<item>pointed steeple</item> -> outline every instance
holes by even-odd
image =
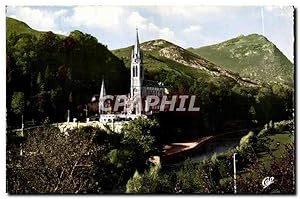
[[[131,87],[130,96],[132,97],[137,96],[140,98],[142,92],[142,88],[144,77],[143,57],[143,54],[141,49],[140,48],[139,37],[138,33],[138,29],[136,27],[136,40],[132,51],[131,64]]]
[[[133,56],[137,57],[135,58],[140,58],[140,48],[139,39],[138,32],[138,28],[136,28],[136,42],[135,43],[133,53],[135,54]]]
[[[102,83],[100,93],[99,100],[103,98],[106,94],[106,92],[104,82],[104,78],[102,78]]]
[[[104,106],[104,102],[102,101],[104,101],[104,97],[106,94],[106,92],[104,82],[104,78],[102,78],[102,82],[99,98],[99,108],[98,106],[99,110],[99,114],[101,115]]]

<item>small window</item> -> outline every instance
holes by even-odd
[[[135,77],[135,67],[133,67],[133,77]]]
[[[136,71],[136,75],[135,75],[137,78],[138,74],[138,70],[137,66],[134,67],[136,67],[135,71],[136,69],[135,73]]]

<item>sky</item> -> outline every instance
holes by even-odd
[[[140,42],[156,39],[164,39],[176,44],[185,48],[192,47],[196,48],[217,43],[242,35],[246,35],[255,33],[263,35],[271,41],[293,62],[294,45],[293,14],[293,7],[255,6],[158,6],[7,6],[7,16],[21,20],[28,24],[31,28],[42,31],[52,31],[56,33],[67,35],[74,30],[79,30],[97,37],[98,41],[108,46],[109,50],[126,47],[134,44],[136,27],[138,27]]]

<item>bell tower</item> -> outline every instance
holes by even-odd
[[[141,101],[142,95],[142,89],[144,77],[143,57],[143,55],[141,51],[139,41],[138,30],[136,27],[136,39],[135,44],[132,51],[131,58],[131,80],[130,95],[132,100],[136,99],[140,99]],[[136,113],[138,114],[141,112],[138,110],[136,110]]]
[[[138,33],[138,29],[136,29],[136,41],[132,51],[131,60],[131,93],[130,91],[131,97],[138,95],[141,95],[141,89],[144,77],[143,58],[142,51],[141,53],[140,47]]]

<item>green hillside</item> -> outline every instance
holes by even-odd
[[[213,62],[218,65],[222,66],[226,69],[235,72],[239,73],[241,76],[266,82],[274,81],[291,85],[293,84],[293,76],[294,70],[293,65],[279,49],[275,45],[262,35],[254,34],[245,36],[243,35],[223,42],[218,44],[193,49],[193,48],[187,49]]]
[[[13,32],[22,33],[29,33],[38,35],[42,33],[31,28],[25,23],[16,19],[15,19],[8,17],[6,19],[6,34],[9,35],[13,33]]]
[[[181,93],[197,96],[196,104],[200,106],[200,112],[198,116],[199,120],[192,123],[185,121],[190,127],[194,125],[202,125],[200,129],[210,129],[211,131],[228,129],[241,124],[228,121],[251,121],[255,118],[262,124],[270,120],[277,121],[291,113],[286,110],[293,110],[285,107],[293,107],[292,94],[292,89],[284,85],[273,82],[268,84],[240,76],[236,72],[231,72],[216,64],[205,59],[200,56],[167,41],[159,39],[145,42],[140,45],[144,56],[145,78],[157,80],[163,82],[173,94],[177,94]],[[114,50],[113,53],[125,62],[126,68],[130,68],[130,61],[132,46]]]
[[[249,86],[253,86],[258,83],[250,80],[245,81],[236,74],[225,70],[215,64],[204,59],[198,55],[184,49],[174,44],[164,40],[159,40],[154,40],[145,42],[141,44],[141,48],[143,51],[144,58],[144,62],[146,73],[151,79],[158,73],[162,71],[167,71],[186,76],[187,77],[201,81],[210,81],[218,77],[222,77],[231,79],[241,84]],[[125,64],[129,69],[130,65],[130,57],[132,49],[132,46],[120,49],[113,50],[114,54],[124,61]]]
[[[6,33],[7,37],[11,35],[13,33],[21,34],[24,33],[29,33],[35,35],[36,37],[40,37],[42,35],[46,33],[47,32],[35,30],[30,27],[25,23],[16,19],[10,17],[6,17]],[[62,38],[66,37],[64,35],[56,34],[58,36]]]
[[[25,115],[25,120],[35,119],[41,122],[48,118],[52,121],[65,121],[67,109],[71,109],[71,117],[85,120],[85,105],[90,102],[93,95],[99,93],[102,79],[104,76],[107,93],[115,95],[120,94],[128,94],[130,77],[129,70],[132,46],[125,48],[109,51],[106,46],[98,42],[96,38],[89,34],[83,33],[77,30],[73,31],[67,36],[62,37],[51,32],[39,32],[32,29],[22,22],[7,18],[7,36],[6,45],[7,49],[6,80],[7,91],[6,95],[8,124],[20,123],[21,114]],[[145,73],[145,79],[162,81],[172,94],[197,95],[195,105],[201,107],[200,112],[194,113],[192,118],[184,118],[186,122],[181,122],[180,125],[190,128],[197,126],[212,132],[227,128],[230,121],[243,120],[248,124],[256,119],[261,125],[271,120],[278,121],[286,118],[291,112],[293,104],[292,98],[293,90],[279,84],[262,84],[249,78],[241,77],[236,73],[228,70],[200,56],[181,47],[164,40],[152,40],[141,44],[144,57]],[[89,104],[89,114],[93,116],[93,105]],[[174,128],[169,131],[174,132]]]
[[[41,32],[34,30],[24,23],[20,21],[10,18],[6,18],[7,25],[6,29],[7,33],[6,43],[7,57],[7,64],[6,68],[7,76],[7,110],[11,110],[12,101],[19,92],[23,93],[26,101],[25,113],[31,117],[35,117],[35,113],[45,114],[45,112],[56,113],[62,118],[65,114],[68,108],[76,109],[77,105],[89,103],[93,95],[100,92],[101,81],[104,76],[107,92],[111,94],[120,93],[127,93],[129,88],[129,74],[122,61],[110,52],[105,45],[98,42],[96,38],[88,34],[83,33],[77,30],[73,31],[67,36],[58,35],[51,32]],[[72,95],[72,99],[68,98]],[[69,101],[73,102],[70,105]],[[114,84],[118,82],[121,84]]]

